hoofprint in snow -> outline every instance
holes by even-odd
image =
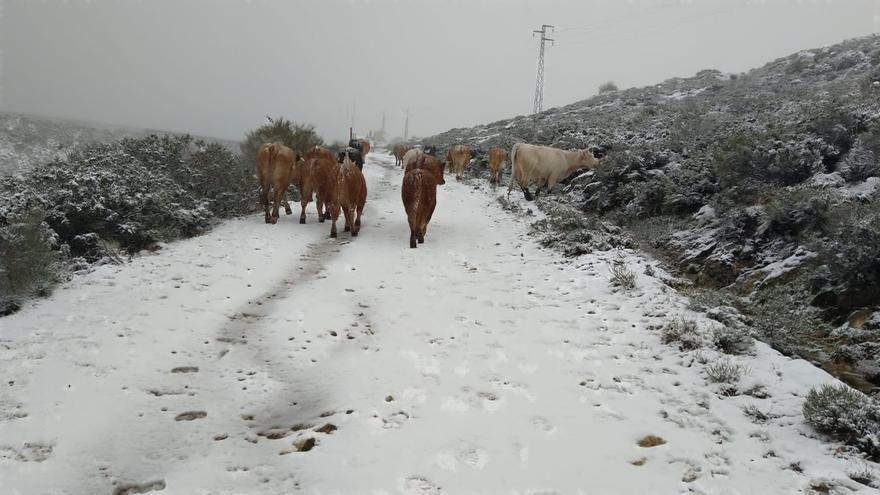
[[[296,213],[267,226],[259,215],[227,222],[208,235],[172,244],[120,266],[104,266],[71,281],[53,295],[0,322],[0,493],[118,494],[150,492],[174,494],[341,493],[581,493],[585,494],[756,493],[810,492],[813,487],[847,493],[871,491],[846,475],[865,466],[818,439],[804,423],[799,409],[808,387],[835,380],[802,360],[789,359],[758,343],[750,355],[730,358],[750,369],[737,389],[763,390],[761,394],[726,395],[706,379],[704,363],[722,358],[715,350],[684,352],[661,343],[656,329],[673,316],[687,313],[685,299],[643,270],[650,261],[629,252],[622,255],[637,278],[638,289],[623,293],[611,287],[609,269],[618,253],[599,253],[566,260],[530,240],[524,220],[501,209],[488,189],[449,181],[439,188],[438,205],[424,244],[412,250],[399,190],[401,171],[378,149],[364,166],[370,192],[360,237],[332,240],[310,204],[307,225],[298,225]],[[755,424],[741,410],[750,404],[769,414],[765,423]],[[642,447],[637,443],[649,434],[664,439],[662,446]]]

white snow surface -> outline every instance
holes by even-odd
[[[706,379],[705,365],[723,357],[713,349],[685,352],[660,343],[658,328],[671,317],[687,313],[685,298],[642,271],[649,261],[630,251],[621,255],[637,278],[637,289],[626,292],[611,287],[609,268],[622,253],[596,253],[569,260],[539,246],[527,235],[529,219],[501,210],[489,186],[458,183],[450,177],[438,192],[438,205],[423,245],[408,249],[408,229],[399,194],[401,173],[383,151],[369,155],[365,169],[370,193],[359,238],[328,239],[329,224],[318,224],[312,203],[307,225],[297,224],[298,213],[266,226],[260,214],[227,222],[206,235],[172,244],[120,266],[104,266],[80,277],[0,323],[0,494],[282,494],[300,492],[312,494],[540,494],[805,493],[813,483],[837,493],[872,493],[846,475],[864,464],[816,437],[801,417],[802,397],[811,386],[836,380],[804,361],[787,358],[759,343],[751,355],[730,357],[750,370],[730,396]],[[752,404],[771,416],[765,424],[754,424],[741,410]],[[658,435],[667,443],[646,449],[636,444],[645,435]],[[315,448],[300,453],[294,445],[314,437]],[[741,393],[756,386],[770,397],[759,398]],[[328,433],[316,432],[328,423],[339,429]]]

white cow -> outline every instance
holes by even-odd
[[[420,149],[414,148],[407,151],[404,155],[402,161],[402,168],[405,170],[410,163],[414,163],[418,158],[425,153]]]
[[[600,163],[589,150],[583,150],[567,151],[554,148],[523,143],[516,143],[512,148],[510,155],[512,170],[511,178],[508,190],[508,197],[516,180],[522,190],[527,201],[534,200],[528,188],[531,180],[546,181],[546,191],[551,191],[558,182],[577,170],[585,168],[594,168]],[[540,190],[540,181],[538,187]]]

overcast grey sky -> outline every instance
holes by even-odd
[[[538,45],[531,32],[543,23],[556,25],[556,44],[547,48],[545,109],[592,96],[601,83],[610,79],[622,87],[649,85],[674,76],[689,76],[706,67],[739,73],[790,53],[880,31],[880,0],[325,0],[303,1],[259,0],[0,0],[0,109],[5,110],[238,139],[244,131],[262,124],[267,113],[315,124],[326,139],[345,138],[353,107],[356,133],[378,127],[385,111],[390,134],[402,134],[404,109],[411,109],[410,132],[422,136],[531,112]]]

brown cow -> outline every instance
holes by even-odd
[[[423,243],[427,226],[430,221],[436,205],[436,190],[438,185],[445,184],[444,173],[446,164],[429,155],[420,156],[414,166],[404,175],[402,187],[402,199],[407,216],[411,232],[410,239],[410,248],[416,248],[418,243]]]
[[[336,158],[333,152],[323,147],[315,146],[306,154],[305,161],[297,165],[298,175],[296,184],[300,192],[301,209],[300,224],[306,223],[306,206],[311,201],[314,193],[318,214],[319,222],[323,222],[329,214],[329,205],[326,201],[332,171],[336,166]]]
[[[404,156],[409,149],[406,145],[402,144],[397,144],[393,146],[392,153],[395,157],[395,166],[403,166],[403,160]]]
[[[506,151],[500,148],[494,147],[489,150],[489,157],[488,166],[490,173],[490,184],[497,184],[500,182],[503,163],[507,159],[507,155]]]
[[[447,155],[447,159],[456,175],[456,180],[461,180],[463,177],[463,173],[470,161],[471,157],[471,153],[469,147],[462,145],[455,145],[448,150]]]
[[[265,222],[275,224],[279,216],[279,204],[284,203],[286,215],[292,213],[290,206],[286,199],[286,192],[291,181],[295,179],[296,169],[295,165],[301,158],[298,154],[280,143],[266,143],[259,148],[257,154],[257,177],[261,186],[260,202],[265,214]],[[272,208],[270,213],[270,204]]]
[[[350,231],[352,236],[357,236],[360,230],[362,213],[365,205],[367,192],[366,182],[361,171],[346,153],[342,164],[337,165],[333,170],[330,181],[328,200],[330,204],[331,224],[331,230],[330,237],[337,237],[336,223],[341,208],[345,219],[345,226],[344,231]]]

